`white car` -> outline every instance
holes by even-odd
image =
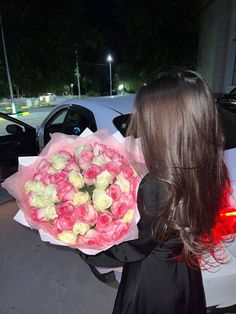
[[[42,102],[50,103],[52,101],[56,100],[56,95],[53,93],[46,93],[46,94],[39,97],[39,100]]]
[[[131,93],[130,95],[112,96],[96,97],[77,100],[73,100],[66,101],[62,104],[55,107],[49,114],[38,129],[39,150],[41,151],[50,138],[50,134],[57,132],[68,134],[80,135],[84,129],[88,128],[92,130],[93,132],[101,128],[106,128],[109,132],[114,133],[118,131],[125,135],[126,130],[132,109],[135,95]]]
[[[9,135],[0,137],[0,147],[1,151],[0,158],[0,177],[1,175],[1,167],[8,170],[12,168],[16,170],[18,158],[18,156],[30,156],[38,154],[50,139],[50,134],[57,132],[80,135],[86,127],[94,131],[100,128],[105,128],[112,133],[119,131],[124,135],[131,115],[135,94],[125,95],[101,97],[96,97],[78,100],[71,100],[55,107],[49,114],[37,130],[21,121],[1,113],[0,116],[10,122],[7,126],[7,131]],[[232,305],[236,305],[236,241],[234,240],[227,249],[231,258],[230,262],[210,271],[203,271],[204,286],[206,294],[206,299],[209,313],[223,313],[221,309],[217,310],[216,307],[227,307]],[[232,166],[231,177],[236,183],[236,132],[234,132],[236,125],[236,115],[227,112],[225,110],[221,111],[227,139],[226,144],[227,151],[225,153],[226,164]]]

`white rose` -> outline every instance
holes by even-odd
[[[111,207],[113,200],[104,190],[98,189],[94,189],[92,197],[95,208],[101,211],[103,211]]]
[[[55,207],[53,204],[49,204],[48,206],[44,208],[39,208],[41,209],[37,210],[37,218],[40,219],[52,220],[58,217]]]
[[[89,194],[87,193],[89,192],[83,192],[77,191],[79,192],[74,193],[73,200],[73,205],[81,205],[86,203],[90,198]]]
[[[110,158],[105,155],[100,155],[95,157],[94,157],[92,161],[92,165],[93,164],[100,166],[104,165],[106,163],[111,160]]]
[[[130,191],[130,185],[129,181],[122,176],[120,176],[120,178],[119,176],[115,182],[115,184],[119,185],[119,188],[120,186],[122,192],[124,193],[125,192],[129,193]]]
[[[74,154],[77,158],[80,154],[80,153],[84,151],[84,150],[88,151],[92,151],[92,150],[91,146],[87,144],[82,144],[84,145],[81,145],[77,147],[76,146],[74,150]]]
[[[99,174],[96,178],[95,185],[96,188],[105,190],[112,182],[113,181],[113,177],[110,173],[109,171],[105,170]]]
[[[26,182],[24,186],[26,193],[31,192],[39,193],[43,193],[45,188],[43,184],[43,183],[40,182],[36,180],[30,180]]]
[[[60,202],[59,201],[57,194],[57,191],[55,185],[51,184],[49,184],[45,189],[43,195],[44,198],[54,203]]]
[[[77,221],[73,226],[73,230],[72,228],[73,234],[77,236],[78,234],[83,235],[87,233],[87,232],[90,228],[89,224],[88,224],[81,222]]]
[[[39,196],[36,194],[34,194],[30,196],[29,201],[30,206],[38,208],[43,208],[48,206],[52,204],[51,203],[48,199],[43,198],[45,197]]]
[[[72,245],[76,243],[77,236],[71,231],[62,231],[62,232],[58,234],[58,239],[67,244]]]
[[[71,172],[70,170],[69,176],[69,180],[72,185],[78,189],[80,189],[84,187],[84,179],[81,173],[77,172],[79,171],[72,170]]]
[[[67,162],[67,158],[64,156],[59,154],[55,154],[51,156],[49,160],[52,164],[52,168],[57,171],[61,170],[65,168]]]

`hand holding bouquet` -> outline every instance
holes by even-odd
[[[81,250],[88,254],[95,254],[112,246],[138,237],[137,222],[139,218],[137,207],[137,188],[140,182],[141,178],[130,161],[125,147],[116,140],[103,129],[86,137],[69,136],[62,134],[55,134],[45,149],[32,165],[26,167],[20,166],[18,172],[6,180],[3,185],[17,200],[29,225],[33,228],[40,229],[67,245]]]

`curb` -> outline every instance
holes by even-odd
[[[9,116],[14,117],[26,116],[30,114],[30,112],[20,112],[22,113],[10,114],[9,115]],[[4,118],[0,117],[0,121],[6,120]]]
[[[23,106],[16,106],[22,109],[27,109],[30,107],[26,105],[21,105]],[[13,108],[10,106],[8,106],[3,109],[7,110],[11,110]]]

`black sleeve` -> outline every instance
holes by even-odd
[[[124,242],[118,245],[115,245],[109,249],[98,254],[93,256],[85,254],[79,251],[80,256],[89,264],[99,267],[114,267],[119,266],[127,262],[133,262],[141,260],[147,256],[153,249],[156,245],[155,238],[152,232],[152,220],[151,216],[144,213],[141,207],[144,207],[146,212],[151,214],[157,212],[161,202],[163,201],[165,194],[165,188],[163,184],[147,175],[143,179],[140,184],[138,192],[138,206],[140,213],[141,218],[138,224],[139,234],[139,239]]]

